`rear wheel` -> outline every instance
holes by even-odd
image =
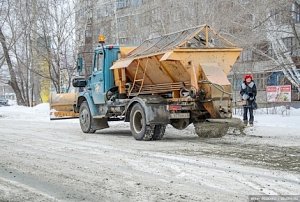
[[[146,118],[145,113],[143,107],[139,104],[138,103],[133,106],[133,107],[130,114],[130,127],[133,137],[137,140],[143,140],[147,141],[151,140],[154,133],[154,126],[152,126],[146,125]]]
[[[79,119],[81,128],[84,133],[95,133],[96,129],[95,131],[92,127],[92,118],[90,110],[88,105],[86,101],[85,101],[81,104],[79,112]]]

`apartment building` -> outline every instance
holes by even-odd
[[[115,44],[135,46],[139,45],[143,40],[187,28],[202,24],[209,24],[219,31],[226,37],[230,38],[231,34],[239,37],[231,38],[235,43],[245,48],[229,77],[233,84],[234,96],[235,101],[239,99],[239,89],[244,74],[249,73],[253,74],[259,91],[258,102],[266,102],[266,94],[265,90],[267,85],[279,85],[291,83],[282,70],[282,66],[275,63],[271,58],[276,58],[273,50],[272,43],[265,37],[260,37],[251,41],[251,45],[240,42],[237,38],[244,38],[244,34],[239,30],[246,26],[250,26],[249,23],[257,23],[258,19],[254,18],[250,13],[244,15],[239,9],[254,7],[253,12],[260,9],[264,12],[269,12],[271,17],[277,25],[281,27],[285,31],[277,32],[282,34],[282,39],[294,62],[297,67],[299,62],[299,42],[293,33],[298,33],[298,22],[300,25],[300,6],[298,1],[291,1],[283,2],[284,7],[291,15],[282,14],[280,5],[270,6],[265,0],[266,8],[270,7],[269,11],[265,11],[265,7],[255,8],[256,5],[254,1],[244,0],[235,1],[229,0],[205,0],[201,1],[195,0],[180,1],[174,0],[78,0],[76,4],[77,11],[76,16],[76,38],[79,43],[79,50],[84,53],[85,59],[87,63],[91,63],[91,56],[88,56],[97,42],[97,37],[100,33],[105,35],[109,44]],[[299,95],[298,90],[294,85],[292,96],[294,100],[299,100]],[[269,1],[270,5],[275,1]],[[236,15],[242,16],[238,19]],[[295,30],[290,30],[292,26]],[[285,33],[287,29],[289,34]]]

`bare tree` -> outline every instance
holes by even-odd
[[[47,61],[48,67],[48,73],[52,83],[57,93],[64,91],[68,91],[70,87],[71,78],[74,73],[75,62],[76,56],[74,37],[75,29],[75,19],[74,4],[61,0],[47,0],[42,4],[38,4],[40,12],[38,21],[41,28],[38,30],[40,39],[42,39],[42,49],[45,51],[39,55],[39,56]],[[64,84],[65,82],[65,86],[61,86]]]
[[[14,17],[16,13],[16,11],[13,6],[14,6],[12,1],[3,2],[3,8],[6,8],[6,10],[1,10],[1,17],[0,36],[0,40],[6,65],[7,65],[9,71],[10,77],[8,81],[8,85],[10,85],[16,94],[17,102],[20,105],[25,105],[26,103],[19,85],[19,80],[17,76],[17,72],[15,69],[13,59],[10,53],[12,45],[14,45],[16,41],[23,33],[16,34],[14,28],[13,21],[14,23]],[[7,33],[2,32],[4,27]]]
[[[74,73],[75,55],[74,26],[74,5],[71,1],[55,0],[44,0],[40,1],[34,0],[27,0],[23,1],[13,0],[0,1],[1,6],[0,11],[0,40],[2,48],[0,52],[0,67],[7,66],[9,73],[9,79],[8,83],[13,89],[16,95],[17,104],[31,106],[35,103],[39,103],[41,99],[40,91],[44,88],[50,88],[50,83],[52,83],[56,92],[69,91],[71,79]],[[49,85],[46,83],[43,81],[49,81]]]

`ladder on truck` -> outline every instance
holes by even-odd
[[[138,63],[136,69],[134,78],[132,86],[129,92],[129,96],[135,96],[140,94],[144,85],[144,82],[145,78],[148,65],[148,59],[147,59],[145,68],[143,69],[140,64],[140,60],[138,60]],[[140,70],[142,70],[142,74],[143,74],[142,78],[139,79],[137,78],[139,74]],[[136,86],[137,86],[139,90],[137,92],[133,92]],[[138,84],[139,83],[141,84]]]
[[[271,43],[274,53],[277,58],[278,59],[274,61],[278,64],[277,65],[282,67],[282,70],[287,79],[295,86],[299,89],[297,90],[300,91],[300,74],[293,60],[292,61],[291,53],[287,48],[284,43],[282,39],[278,34],[278,33],[271,31],[267,31],[267,37]],[[276,25],[272,18],[271,20],[270,18],[269,24],[269,28],[272,28],[269,30],[275,29]]]

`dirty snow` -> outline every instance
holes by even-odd
[[[300,109],[291,109],[290,113],[282,115],[277,108],[277,114],[266,114],[265,109],[256,111],[254,127],[245,129],[246,135],[227,135],[223,138],[211,139],[201,139],[196,136],[192,126],[180,131],[168,126],[166,134],[162,141],[148,142],[135,141],[131,136],[128,123],[120,122],[112,122],[109,129],[99,131],[95,134],[83,134],[80,129],[78,120],[49,121],[49,104],[42,104],[32,108],[18,106],[0,107],[0,201],[163,201],[247,201],[248,195],[253,194],[259,195],[263,194],[290,195],[300,194]]]

